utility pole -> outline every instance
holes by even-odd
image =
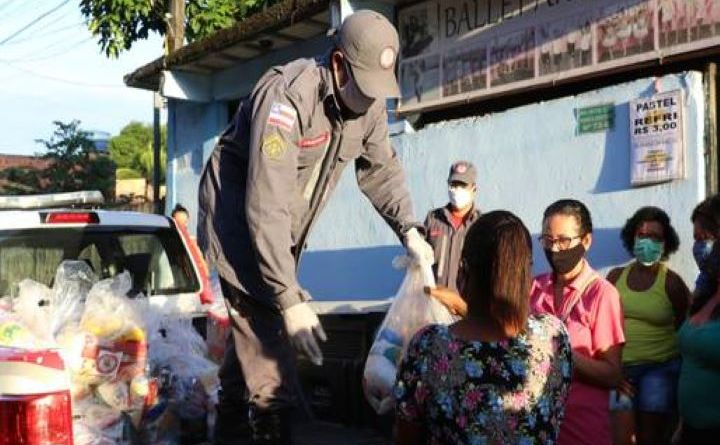
[[[184,42],[185,18],[185,0],[170,0],[170,14],[167,38],[167,49],[169,55],[181,48]]]
[[[165,210],[161,208],[160,195],[160,180],[161,170],[160,166],[161,158],[161,142],[160,119],[160,111],[163,103],[162,96],[156,92],[153,95],[153,195],[154,213],[159,214],[163,214]]]
[[[158,214],[163,214],[165,210],[161,208],[160,195],[160,180],[161,170],[160,166],[161,160],[161,126],[160,119],[161,109],[163,105],[163,99],[160,92],[155,92],[153,98],[153,192],[154,212]],[[169,19],[167,24],[166,43],[166,56],[171,54],[181,48],[184,43],[185,19],[185,0],[170,0],[169,9]]]

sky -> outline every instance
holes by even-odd
[[[75,119],[81,121],[81,129],[89,131],[105,131],[115,136],[130,121],[152,122],[152,92],[130,88],[123,85],[123,76],[148,63],[162,55],[162,39],[156,35],[145,41],[136,42],[130,50],[120,55],[118,59],[108,59],[101,51],[99,46],[84,24],[77,0],[0,0],[0,43],[0,64],[0,154],[35,154],[43,151],[43,147],[35,139],[50,139],[54,128],[53,121],[69,122]],[[37,18],[59,6],[58,8],[12,38],[7,39]]]

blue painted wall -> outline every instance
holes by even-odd
[[[225,102],[201,103],[178,100],[169,100],[168,107],[168,154],[166,212],[168,216],[175,204],[180,203],[188,209],[192,218],[197,215],[198,200],[197,195],[200,176],[205,163],[211,152],[217,137],[226,124],[228,112]],[[196,224],[190,224],[189,229],[194,233]]]
[[[682,240],[680,252],[671,259],[671,265],[691,284],[696,273],[691,254],[692,229],[688,218],[692,209],[705,195],[704,148],[704,104],[701,75],[697,72],[663,77],[662,90],[683,89],[686,101],[687,178],[673,183],[637,188],[630,187],[628,100],[654,93],[654,79],[644,79],[576,96],[526,106],[496,114],[440,123],[414,133],[397,136],[391,140],[406,170],[418,220],[422,220],[429,209],[446,204],[446,176],[449,165],[460,158],[475,162],[479,175],[478,206],[484,211],[503,208],[517,213],[535,236],[540,232],[542,210],[551,202],[562,197],[574,197],[586,203],[592,211],[596,229],[589,259],[596,267],[604,270],[629,260],[619,241],[619,231],[627,218],[642,205],[655,205],[668,210]],[[393,257],[403,252],[397,239],[358,191],[352,169],[348,169],[326,209],[316,224],[300,267],[300,281],[319,300],[388,298],[393,295],[403,274],[390,266]],[[226,101],[220,100],[205,104],[170,99],[168,119],[169,154],[167,212],[179,201],[196,216],[198,176],[228,118]],[[576,136],[575,108],[615,102],[615,127],[611,131]],[[219,95],[241,90],[227,85],[238,71],[218,77],[225,87],[213,87]],[[535,244],[535,266],[538,273],[547,267],[539,247]]]
[[[521,217],[536,238],[540,231],[543,209],[557,198],[572,197],[585,202],[591,210],[595,226],[594,241],[589,256],[592,265],[603,270],[630,260],[620,244],[619,230],[636,209],[645,205],[656,205],[668,211],[681,239],[681,250],[671,258],[670,265],[683,276],[691,287],[696,271],[691,255],[692,229],[689,219],[692,209],[705,195],[704,148],[704,106],[702,77],[698,72],[662,77],[663,91],[682,89],[686,100],[687,179],[639,188],[630,187],[630,161],[628,100],[653,94],[655,79],[644,79],[576,96],[526,106],[496,114],[435,124],[416,133],[397,136],[392,141],[406,170],[418,220],[422,220],[429,209],[444,205],[447,201],[445,181],[449,165],[456,160],[468,159],[478,167],[478,205],[482,210],[507,209]],[[392,258],[403,251],[397,240],[357,189],[352,171],[348,169],[326,209],[316,224],[300,267],[301,281],[318,300],[392,297],[403,275],[391,267]],[[576,135],[575,108],[607,103],[615,103],[615,128],[609,131],[584,135]],[[546,262],[536,242],[534,251],[536,273],[547,269]]]

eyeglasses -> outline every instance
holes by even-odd
[[[575,239],[581,239],[582,235],[571,237],[561,236],[554,238],[548,235],[542,235],[537,238],[543,248],[547,249],[551,249],[557,245],[559,250],[566,250],[571,247],[572,243]]]

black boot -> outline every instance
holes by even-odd
[[[241,397],[230,397],[221,390],[219,392],[216,421],[214,431],[214,445],[241,445],[250,444],[252,436],[248,419],[248,406]]]
[[[253,445],[293,445],[292,430],[292,416],[290,410],[260,410],[251,405],[250,408],[250,426],[252,433]]]

